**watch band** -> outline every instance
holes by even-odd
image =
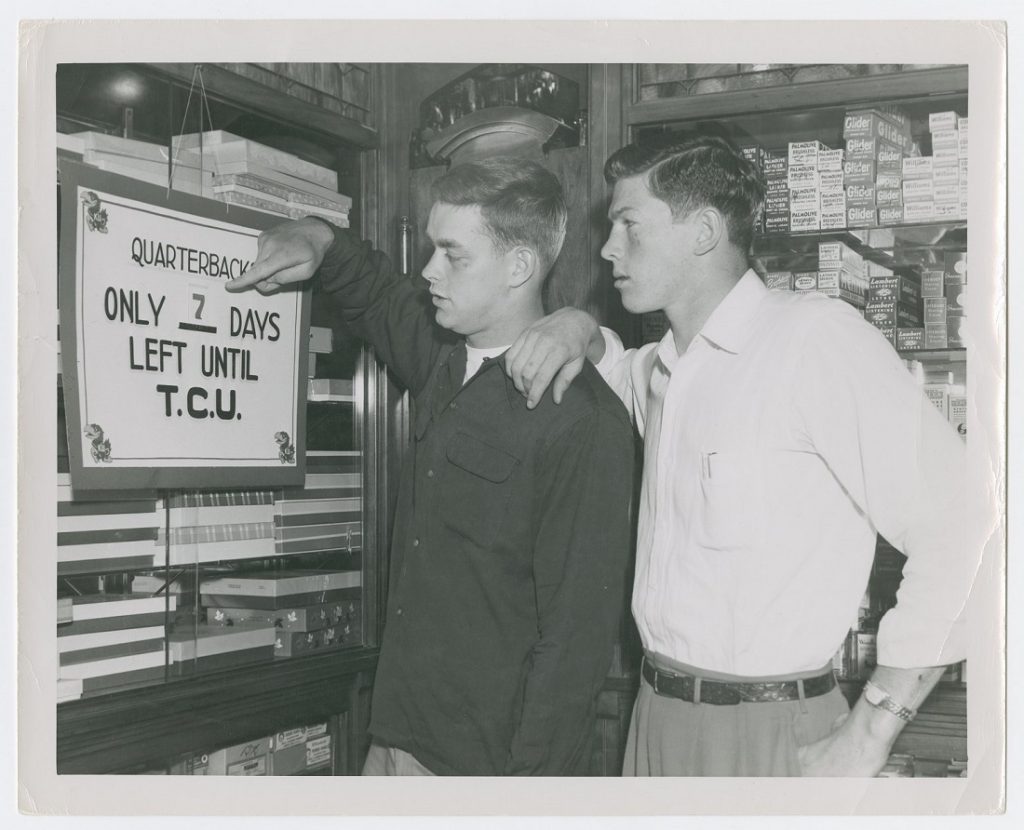
[[[902,705],[893,699],[889,693],[871,681],[867,681],[865,685],[865,698],[869,704],[876,708],[884,710],[907,722],[911,722],[918,712]]]

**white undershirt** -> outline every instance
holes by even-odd
[[[466,375],[465,373],[463,384],[469,381],[481,367],[485,359],[492,359],[501,355],[510,348],[510,345],[506,345],[494,347],[478,348],[471,347],[466,345],[467,354]]]

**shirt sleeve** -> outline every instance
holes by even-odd
[[[966,486],[966,453],[964,443],[911,376],[892,347],[881,334],[844,305],[842,313],[824,314],[808,337],[794,395],[807,438],[849,496],[883,536],[908,557],[894,607],[882,618],[878,636],[877,663],[897,668],[914,668],[952,664],[967,656],[963,614],[980,558],[981,547],[972,543],[966,528],[973,512]]]
[[[579,420],[549,443],[539,475],[536,498],[537,533],[534,551],[534,575],[538,612],[538,639],[530,655],[518,727],[513,738],[505,773],[513,775],[563,775],[579,773],[589,747],[599,693],[611,663],[614,641],[625,600],[625,582],[631,548],[630,504],[634,455],[632,430],[623,413],[596,411]]]
[[[317,273],[327,300],[335,305],[337,315],[361,339],[370,344],[407,389],[416,395],[427,382],[441,346],[449,335],[436,324],[428,292],[417,287],[412,279],[400,276],[394,270],[387,256],[350,231],[332,226],[335,238]]]
[[[611,389],[619,396],[640,432],[643,436],[646,399],[646,382],[642,377],[642,358],[643,350],[625,349],[621,340],[615,332],[601,325],[600,329],[605,345],[604,355],[595,368]]]

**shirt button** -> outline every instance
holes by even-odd
[[[427,471],[427,477],[432,479],[433,477],[434,479],[434,471],[431,469]]]
[[[414,548],[419,546],[420,542],[420,541],[418,537],[413,540],[412,544]]]
[[[453,410],[457,409],[457,405],[455,401],[452,401],[449,405],[449,409]]]
[[[396,615],[400,616],[403,614],[403,610],[402,608],[398,608],[396,611]]]

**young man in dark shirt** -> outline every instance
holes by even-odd
[[[597,696],[610,663],[631,546],[629,511],[634,449],[631,424],[623,405],[588,364],[556,407],[548,398],[531,412],[503,370],[501,355],[523,330],[544,315],[540,290],[564,240],[566,211],[558,179],[536,163],[520,159],[494,159],[455,167],[436,183],[427,231],[435,250],[423,273],[430,292],[395,274],[387,258],[351,233],[307,217],[263,233],[256,264],[228,290],[254,287],[264,292],[317,275],[338,302],[344,322],[375,349],[415,399],[410,451],[403,470],[394,527],[387,621],[375,683],[370,730],[374,740],[363,774],[562,775],[585,773]]]

